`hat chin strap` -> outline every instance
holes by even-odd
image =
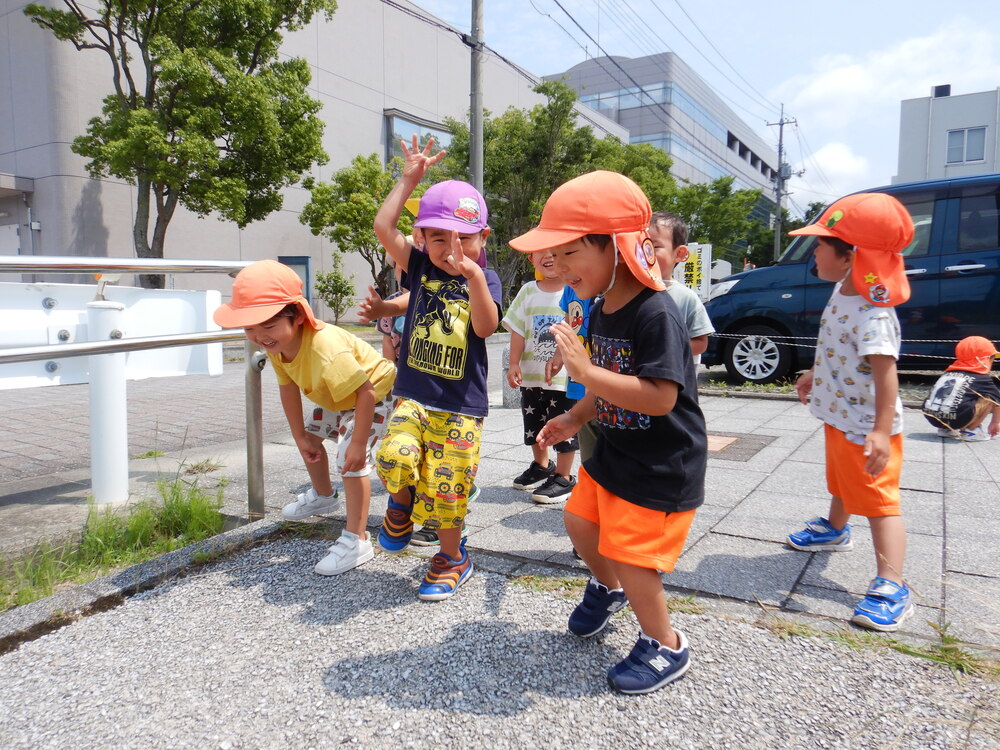
[[[614,263],[610,282],[606,289],[597,296],[604,296],[612,289],[616,282],[616,274],[618,262],[618,255],[617,238],[616,234],[611,234],[614,256]]]

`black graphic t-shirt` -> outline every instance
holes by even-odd
[[[936,427],[948,427],[954,429],[961,429],[970,423],[974,416],[976,403],[980,398],[984,398],[996,404],[1000,404],[1000,390],[990,375],[958,370],[946,372],[939,377],[923,405],[922,409],[929,422]]]
[[[603,310],[603,301],[598,301],[591,310],[589,338],[592,362],[613,372],[645,378],[671,380],[679,385],[676,405],[668,415],[653,416],[623,409],[600,398],[596,398],[598,437],[593,456],[584,464],[587,471],[599,485],[616,495],[639,506],[669,512],[690,510],[703,504],[707,458],[707,439],[704,417],[698,405],[695,372],[687,331],[675,305],[667,293],[645,289],[620,310],[606,315]]]
[[[433,265],[428,256],[414,248],[411,252],[407,274],[407,284],[411,292],[401,346],[394,395],[413,400],[429,409],[484,418],[488,414],[487,359],[485,340],[473,332],[467,284],[464,277],[451,275]],[[501,302],[501,286],[499,276],[491,269],[483,269],[492,298],[499,306]]]

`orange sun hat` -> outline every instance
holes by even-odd
[[[949,371],[959,370],[986,374],[992,369],[992,359],[1000,355],[992,342],[982,336],[971,336],[963,339],[957,343],[955,351],[956,357],[955,361],[945,369]],[[985,358],[990,358],[985,362],[981,361]]]
[[[538,226],[508,243],[516,250],[527,253],[545,250],[565,244],[590,234],[604,234],[612,236],[618,251],[633,275],[646,286],[655,290],[665,290],[654,254],[653,246],[647,232],[652,212],[648,199],[638,185],[627,177],[615,172],[599,170],[576,177],[557,188],[546,201]]]
[[[913,241],[914,227],[910,214],[898,200],[884,193],[860,193],[841,198],[829,206],[814,224],[789,232],[793,236],[809,236],[836,237],[854,246],[856,251],[851,273],[855,289],[875,306],[892,307],[906,302],[910,296],[910,288],[901,251]]]
[[[231,301],[217,308],[213,315],[215,322],[223,328],[238,328],[252,326],[265,322],[279,313],[289,304],[297,304],[302,309],[307,323],[316,330],[323,328],[325,324],[317,320],[302,293],[302,280],[292,268],[274,260],[263,260],[251,264],[239,272],[233,284]]]

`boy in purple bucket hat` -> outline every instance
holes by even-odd
[[[488,414],[486,338],[498,329],[502,286],[495,271],[486,268],[484,246],[489,233],[487,208],[481,194],[468,183],[452,180],[432,185],[421,198],[411,245],[397,226],[406,201],[431,166],[445,156],[444,150],[431,156],[432,138],[422,150],[415,135],[410,149],[402,142],[405,158],[402,176],[381,205],[373,226],[378,239],[397,264],[406,271],[410,293],[393,394],[399,398],[377,456],[377,471],[391,496],[379,536],[379,544],[390,553],[404,550],[410,542],[415,522],[437,530],[441,547],[417,592],[420,599],[432,601],[448,599],[471,575],[474,567],[466,551],[462,531],[478,465],[483,418]]]

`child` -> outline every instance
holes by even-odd
[[[405,202],[429,167],[445,156],[443,151],[431,157],[432,138],[422,151],[414,135],[411,150],[402,142],[405,157],[402,176],[381,205],[373,225],[379,241],[406,272],[410,296],[399,360],[395,395],[400,397],[378,455],[378,471],[391,496],[379,536],[379,544],[388,551],[402,551],[411,541],[414,522],[436,527],[441,547],[418,590],[419,599],[436,601],[451,597],[473,572],[461,533],[478,464],[482,424],[488,410],[486,338],[497,330],[501,292],[499,276],[486,267],[484,246],[489,233],[487,208],[481,195],[470,184],[451,180],[431,186],[422,197],[413,233],[414,244],[424,252],[408,244],[397,226]]]
[[[877,570],[864,599],[856,605],[851,621],[865,628],[893,632],[915,611],[903,574],[907,535],[900,511],[899,481],[902,458],[902,406],[898,394],[896,367],[901,337],[897,317],[892,307],[909,299],[909,288],[900,251],[911,242],[915,230],[907,210],[893,197],[878,193],[863,193],[842,198],[827,208],[816,223],[789,233],[819,237],[813,253],[818,277],[837,283],[821,318],[814,367],[799,377],[795,387],[803,404],[811,392],[810,412],[825,423],[827,485],[832,497],[828,517],[809,520],[804,530],[788,535],[787,544],[796,549],[810,551],[838,551],[852,548],[850,516],[857,513],[869,518]]]
[[[342,476],[347,506],[347,520],[343,533],[314,570],[321,575],[337,575],[365,563],[373,557],[373,548],[366,527],[371,492],[370,483],[374,448],[384,432],[392,406],[391,391],[395,377],[395,368],[368,344],[340,328],[317,321],[302,295],[302,282],[293,269],[272,259],[254,263],[241,270],[233,283],[232,300],[215,311],[214,320],[224,328],[244,327],[248,339],[266,351],[278,379],[281,402],[293,436],[311,480],[311,487],[282,509],[283,518],[297,521],[313,515],[334,512],[340,504],[330,480],[328,457],[322,441],[327,438],[337,445],[336,470]],[[316,404],[307,423],[303,417],[301,393]]]
[[[554,258],[548,252],[537,252],[528,255],[536,271],[536,279],[524,285],[511,303],[501,325],[510,332],[510,363],[507,375],[508,384],[513,388],[520,388],[525,437],[524,442],[532,448],[533,460],[527,469],[514,479],[513,488],[533,491],[532,500],[541,504],[555,503],[567,499],[576,483],[571,473],[578,444],[575,436],[554,446],[557,457],[555,465],[550,462],[548,448],[537,444],[536,435],[549,418],[567,412],[574,404],[566,395],[567,380],[565,376],[546,379],[546,365],[555,353],[556,344],[549,327],[563,319],[564,314],[559,305],[564,286],[556,274]]]
[[[696,509],[703,502],[707,449],[705,422],[697,403],[697,388],[686,329],[664,291],[647,231],[652,213],[647,198],[633,181],[614,172],[598,171],[573,179],[558,188],[545,203],[539,226],[510,243],[523,252],[552,251],[561,278],[582,299],[592,299],[589,328],[590,357],[570,326],[562,321],[552,328],[569,376],[583,385],[587,393],[570,411],[547,422],[537,439],[545,447],[566,440],[595,415],[600,431],[593,455],[579,470],[578,483],[566,505],[565,522],[571,541],[592,574],[581,602],[569,617],[568,630],[580,637],[591,637],[603,630],[614,613],[630,603],[642,629],[629,657],[610,669],[606,678],[614,689],[627,694],[649,693],[683,676],[689,664],[687,639],[671,625],[659,571],[671,571],[682,549]]]
[[[956,345],[956,359],[936,382],[923,406],[923,412],[928,421],[938,428],[938,434],[943,437],[954,437],[973,442],[989,440],[1000,432],[1000,390],[990,375],[993,359],[998,356],[997,350],[988,339],[976,335],[962,340]],[[986,415],[992,415],[988,433],[982,428]]]
[[[677,263],[686,260],[689,253],[686,245],[689,230],[684,221],[674,214],[664,211],[653,212],[649,230],[649,235],[653,245],[660,273],[667,287],[667,291],[676,304],[687,329],[695,365],[700,364],[700,356],[707,348],[709,334],[714,333],[714,328],[703,304],[695,292],[686,286],[673,280],[673,274]]]

